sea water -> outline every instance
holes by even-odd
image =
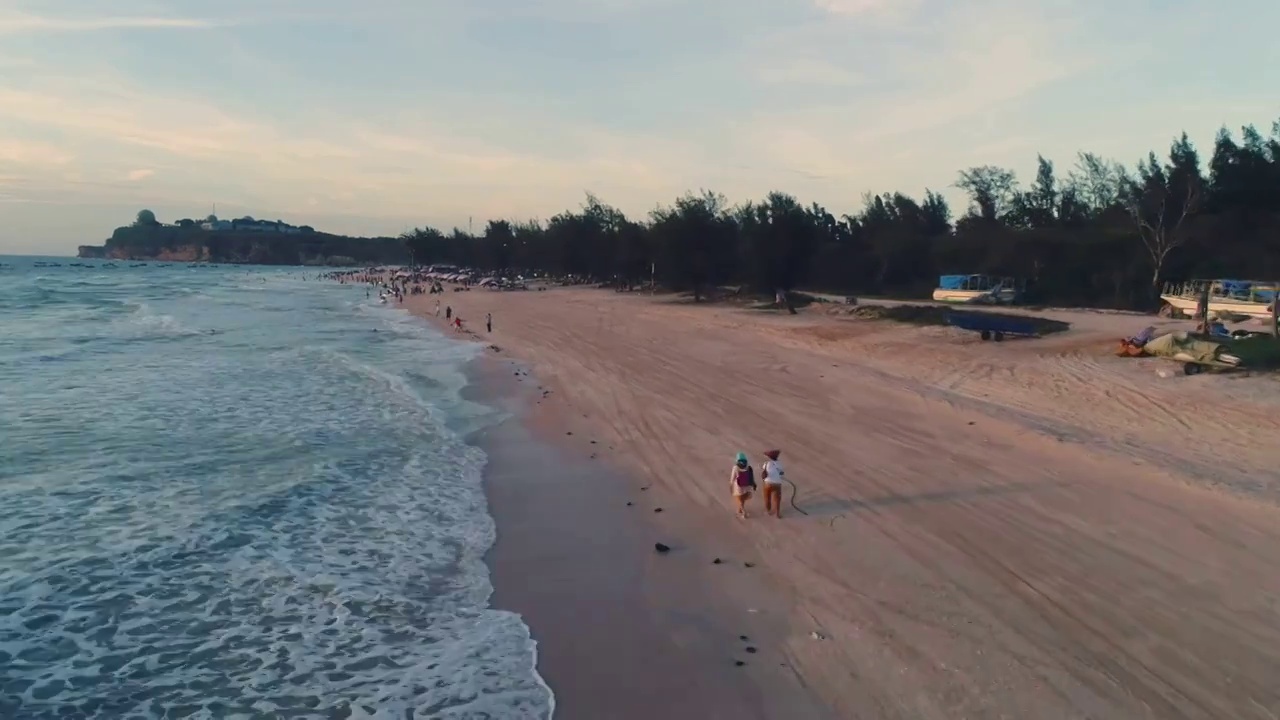
[[[485,455],[462,438],[493,419],[492,411],[462,400],[463,366],[475,353],[354,286],[316,280],[316,270],[0,257],[0,718],[110,717],[541,718],[552,713],[552,695],[536,673],[535,646],[519,616],[487,607],[492,587],[482,558],[496,536],[479,480]]]

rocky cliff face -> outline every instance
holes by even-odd
[[[129,248],[114,248],[108,251],[108,257],[115,259],[130,260],[151,260],[167,262],[197,262],[207,260],[206,249],[203,245],[190,244],[167,248],[161,248],[153,253],[146,253],[144,258],[137,249]]]
[[[159,248],[154,251],[147,251],[139,248],[121,247],[89,246],[79,246],[77,257],[94,259],[131,260],[148,260],[172,262],[197,262],[210,260],[203,245],[190,244],[167,248]]]

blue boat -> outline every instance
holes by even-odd
[[[961,303],[1010,304],[1016,302],[1020,295],[1019,283],[1015,279],[1006,277],[1002,278],[978,274],[969,275],[940,275],[938,286],[934,291],[932,297],[937,302]]]
[[[1277,284],[1273,282],[1230,279],[1194,280],[1182,283],[1167,283],[1161,295],[1166,307],[1162,309],[1162,314],[1195,316],[1207,288],[1209,295],[1209,304],[1207,309],[1211,317],[1231,316],[1245,316],[1256,319],[1269,320],[1277,294]]]

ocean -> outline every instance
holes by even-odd
[[[553,712],[553,696],[536,672],[536,648],[520,616],[488,607],[492,586],[483,558],[496,536],[481,486],[484,452],[463,442],[469,433],[500,419],[492,409],[463,400],[464,365],[479,352],[366,295],[363,288],[316,280],[315,269],[116,262],[0,256],[0,717],[22,719],[82,717],[305,718],[545,718]]]

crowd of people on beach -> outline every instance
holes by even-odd
[[[341,284],[353,284],[360,283],[367,284],[366,297],[371,299],[373,290],[377,290],[379,301],[384,304],[393,300],[402,305],[406,296],[426,294],[439,294],[444,292],[442,284],[437,280],[427,277],[420,271],[390,271],[376,268],[357,271],[334,272],[329,274],[329,278],[337,281]]]
[[[411,269],[379,268],[375,267],[360,270],[338,271],[327,274],[328,279],[344,284],[366,284],[366,298],[372,298],[372,292],[376,289],[380,303],[385,304],[393,300],[402,305],[405,297],[411,295],[440,295],[446,293],[443,284],[434,274],[420,268]],[[438,319],[442,314],[446,323],[458,333],[466,331],[463,319],[456,313],[451,305],[443,305],[438,298],[435,304],[435,315]],[[487,313],[485,318],[486,332],[493,333],[492,313]],[[464,283],[453,289],[457,291],[469,290],[471,285]]]

